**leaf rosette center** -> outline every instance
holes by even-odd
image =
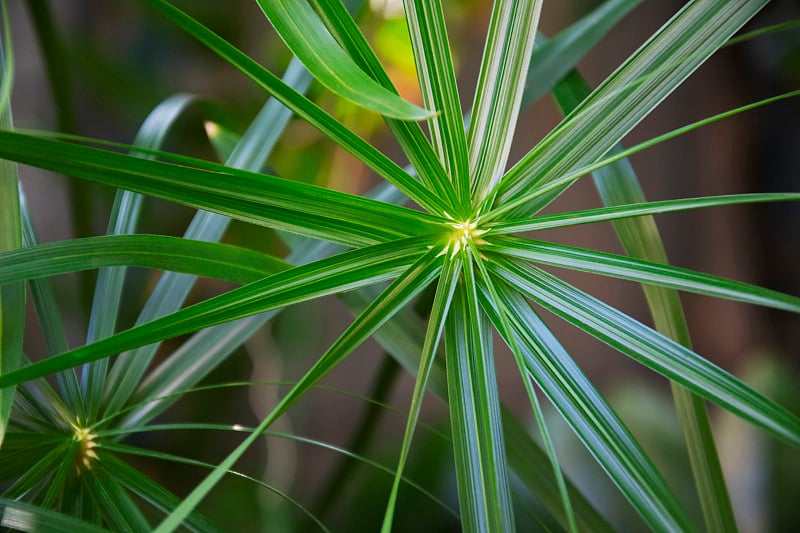
[[[449,250],[452,255],[456,254],[463,248],[468,248],[474,246],[479,246],[487,243],[480,237],[488,231],[479,228],[477,222],[473,220],[468,220],[460,222],[455,222],[448,224],[452,230],[450,236],[444,251],[445,253]]]

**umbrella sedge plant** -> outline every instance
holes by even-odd
[[[610,0],[551,40],[536,35],[544,0],[494,2],[471,108],[461,106],[441,1],[405,0],[404,7],[423,103],[417,106],[401,98],[351,14],[359,6],[314,0],[254,0],[295,57],[281,79],[193,17],[166,0],[141,1],[265,90],[269,99],[242,137],[226,143],[212,134],[222,164],[160,151],[173,121],[197,100],[184,94],[168,99],[150,114],[131,146],[12,127],[11,86],[13,63],[8,16],[4,16],[0,148],[0,261],[2,348],[0,355],[0,479],[6,484],[0,500],[4,526],[31,531],[41,526],[71,530],[211,530],[218,527],[201,514],[203,500],[252,445],[356,348],[374,337],[415,379],[382,527],[391,531],[426,390],[448,402],[459,520],[464,531],[530,530],[514,516],[513,493],[530,491],[565,531],[607,531],[613,528],[562,474],[558,451],[549,436],[541,402],[546,397],[651,530],[692,531],[700,527],[629,430],[540,317],[553,314],[669,380],[684,433],[706,529],[734,532],[736,525],[706,412],[709,401],[792,446],[800,445],[800,418],[693,350],[676,290],[799,313],[799,297],[669,265],[652,216],[657,214],[750,203],[799,201],[798,193],[743,194],[647,202],[626,157],[711,122],[798,94],[788,93],[703,120],[626,149],[618,143],[767,4],[767,0],[690,0],[594,90],[572,68],[639,0]],[[338,295],[353,312],[353,321],[323,353],[307,362],[306,371],[255,428],[236,428],[247,435],[215,466],[123,443],[125,435],[156,429],[154,421],[283,308]],[[16,164],[27,165],[118,188],[106,235],[38,245],[20,189]],[[305,121],[384,180],[363,197],[293,181],[262,170],[291,116]],[[85,344],[70,350],[47,276],[100,268]],[[381,115],[405,155],[404,162],[390,159],[305,95],[313,79],[329,92]],[[541,266],[576,270],[641,283],[653,316],[652,328],[553,275]],[[566,118],[516,162],[508,159],[520,109],[549,90]],[[501,404],[493,350],[503,343],[513,355],[537,425],[541,446]],[[181,499],[125,461],[130,453],[207,467],[207,476]],[[536,230],[612,222],[626,251],[625,256],[536,240]],[[198,209],[183,238],[135,233],[145,195]],[[115,332],[127,265],[165,270],[133,327]],[[289,254],[279,259],[242,247],[218,243],[232,218],[292,235]],[[593,179],[605,205],[593,209],[544,215],[540,212],[578,180]],[[31,361],[22,346],[26,304],[35,307],[50,356]],[[197,276],[233,281],[240,287],[192,305],[183,305]],[[185,334],[189,339],[160,363],[152,365],[159,342]],[[434,296],[422,311],[413,305],[426,290]]]

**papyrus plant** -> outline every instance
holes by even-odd
[[[419,107],[401,98],[344,4],[328,0],[255,0],[295,57],[282,80],[185,12],[164,0],[142,1],[264,89],[272,97],[232,149],[219,145],[223,165],[158,151],[167,128],[192,100],[181,96],[166,101],[147,119],[128,154],[104,142],[13,130],[10,94],[13,53],[5,41],[0,142],[0,261],[2,345],[0,373],[0,479],[5,481],[3,525],[24,529],[152,529],[150,506],[162,511],[158,531],[215,528],[198,510],[204,498],[257,439],[355,349],[373,335],[416,379],[385,514],[384,530],[392,529],[398,494],[426,390],[448,401],[461,527],[466,531],[528,530],[529,525],[515,524],[510,477],[513,470],[522,483],[513,490],[532,491],[565,530],[606,530],[610,526],[564,478],[542,414],[540,398],[547,398],[652,530],[689,531],[698,527],[629,431],[539,316],[550,312],[671,381],[708,530],[731,531],[736,527],[709,426],[705,401],[714,403],[794,446],[800,444],[800,419],[692,350],[676,290],[800,312],[798,297],[668,265],[652,216],[669,212],[755,202],[798,201],[800,194],[757,194],[646,201],[626,156],[727,115],[717,116],[625,150],[617,143],[768,3],[764,0],[691,0],[593,91],[571,68],[637,1],[611,0],[551,41],[536,36],[542,0],[495,2],[472,106],[462,110],[441,1],[405,0],[405,11],[423,102]],[[182,460],[126,444],[124,436],[141,431],[282,308],[339,294],[355,313],[351,324],[326,351],[307,361],[307,372],[189,495],[182,500],[124,461],[130,453]],[[20,195],[15,162],[119,188],[107,236],[37,245]],[[304,119],[386,182],[363,197],[305,184],[261,172],[291,115]],[[86,345],[68,349],[46,276],[100,267]],[[313,78],[331,92],[381,115],[406,156],[393,161],[303,94]],[[578,270],[641,283],[654,316],[652,328],[549,273],[542,265]],[[513,354],[544,444],[538,448],[500,404],[493,351],[500,342]],[[508,161],[520,107],[550,89],[566,118],[518,161]],[[199,209],[184,238],[135,234],[143,194]],[[624,256],[536,240],[537,230],[612,222],[628,254]],[[134,327],[115,332],[126,265],[166,270]],[[279,259],[241,247],[217,244],[231,218],[293,234],[290,255]],[[576,181],[593,175],[605,205],[589,210],[543,215],[541,211]],[[27,283],[51,356],[30,362],[21,344]],[[182,305],[197,275],[232,281],[242,286],[191,306]],[[422,332],[402,325],[421,319],[411,304],[427,289],[434,293]],[[163,362],[151,366],[159,342],[188,333],[192,336]]]

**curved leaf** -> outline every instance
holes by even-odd
[[[245,74],[298,115],[360,160],[379,175],[399,188],[410,198],[430,212],[442,214],[442,206],[438,198],[399,166],[387,157],[296,91],[288,86],[260,65],[184,12],[164,0],[145,0],[151,5],[183,29]]]
[[[243,284],[252,282],[291,266],[281,260],[242,247],[159,235],[112,235],[107,236],[83,238],[39,245],[0,254],[0,284],[91,269],[120,265],[131,266],[181,272]]]
[[[442,199],[448,199],[448,205],[456,205],[455,191],[441,163],[419,124],[417,123],[386,118],[387,124],[402,148],[412,167],[424,184]],[[342,3],[323,0],[310,0],[313,5],[325,22],[329,29],[358,64],[380,84],[389,90],[396,91],[392,81],[365,37]]]
[[[361,314],[320,358],[314,365],[246,439],[215,468],[157,528],[155,533],[166,533],[175,530],[185,518],[200,502],[257,438],[282,414],[307,391],[372,334],[404,305],[426,287],[438,274],[441,269],[441,263],[435,251],[431,250],[403,273],[383,292],[382,297],[376,300]]]
[[[291,111],[274,98],[269,98],[225,160],[226,166],[253,171],[261,170],[291,118]],[[153,343],[125,353],[116,359],[106,382],[104,405],[107,413],[114,413],[121,409],[141,381],[159,347],[159,343]],[[136,322],[142,324],[175,311],[183,305],[196,280],[194,276],[172,272],[164,272],[150,295]],[[220,240],[230,222],[230,217],[206,211],[198,211],[184,234],[185,239],[214,242]],[[293,58],[286,70],[283,80],[287,85],[303,93],[311,83],[311,76],[298,60]],[[211,359],[216,355],[219,361],[221,351],[216,350],[201,350],[199,359]],[[173,368],[180,365],[181,358],[169,357],[165,363]],[[186,354],[185,348],[193,347],[196,335],[188,342],[183,344],[179,352]],[[179,385],[187,377],[175,375],[170,387]],[[204,372],[195,367],[194,375],[203,376]],[[202,370],[209,370],[214,367],[205,366]]]
[[[124,282],[127,270],[123,267],[101,269],[97,276],[86,338],[86,344],[113,334],[116,327]],[[176,121],[195,99],[192,95],[178,94],[166,99],[153,109],[144,121],[135,138],[133,145],[156,150],[160,149],[166,136]],[[143,195],[129,191],[117,190],[109,219],[107,234],[112,235],[134,233],[138,224],[144,199]],[[81,373],[81,381],[86,413],[93,419],[100,405],[108,364],[107,360],[100,360],[86,366]],[[141,153],[139,157],[154,158]]]
[[[335,93],[375,112],[394,118],[410,120],[424,120],[432,117],[433,113],[404,100],[394,92],[387,90],[367,75],[343,50],[305,0],[256,0],[286,44],[304,64],[317,80]]]

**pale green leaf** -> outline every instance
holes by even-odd
[[[440,112],[429,121],[431,141],[455,188],[460,201],[460,213],[450,213],[455,216],[465,216],[464,208],[468,206],[469,184],[466,138],[461,108],[442,6],[440,0],[405,0],[404,5],[420,88],[426,105]]]
[[[107,530],[64,514],[23,502],[15,501],[0,497],[0,526],[18,531],[32,532],[44,531],[70,533],[110,533]]]
[[[770,307],[800,314],[800,298],[775,291],[740,282],[676,267],[622,256],[551,243],[518,238],[496,239],[493,251],[547,265],[593,273],[663,287]]]
[[[499,410],[498,385],[494,367],[491,327],[478,303],[472,261],[464,261],[464,280],[455,291],[445,331],[445,347],[448,383],[448,393],[457,483],[463,530],[468,532],[483,531],[514,531],[514,526],[506,456]]]
[[[511,2],[494,2],[488,35],[479,76],[469,131],[469,168],[473,198],[479,204],[499,181],[505,171],[521,105],[542,5],[542,0],[523,0]]]
[[[413,231],[435,231],[435,218],[417,211],[262,174],[208,164],[202,169],[143,159],[133,156],[10,132],[0,132],[0,156],[20,162],[94,181],[213,211],[254,223],[356,246],[409,235]]]
[[[512,291],[504,291],[501,297],[513,312],[508,314],[528,370],[556,408],[625,496],[655,531],[694,531],[685,511],[642,449],[618,417],[522,296]],[[502,279],[514,282],[501,274]]]
[[[606,0],[576,22],[549,40],[540,34],[536,37],[521,105],[525,107],[538,99],[555,86],[606,35],[610,33],[620,20],[634,8],[640,4],[642,0]]]
[[[382,526],[382,531],[386,533],[391,531],[394,513],[401,479],[419,417],[422,404],[432,370],[441,337],[453,295],[461,270],[460,261],[445,257],[444,263],[431,310],[428,326],[420,355],[420,359],[403,439],[397,467]]]
[[[795,445],[800,445],[800,418],[755,391],[732,375],[692,351],[589,295],[530,265],[518,265],[496,256],[493,266],[497,273],[516,286],[534,301],[565,320],[605,342],[644,365],[771,433],[778,438]]]
[[[719,206],[788,201],[800,201],[800,193],[756,193],[752,194],[728,195],[637,203],[546,215],[541,215],[523,219],[499,222],[491,225],[491,233],[504,234],[540,230],[607,221],[612,221],[635,217]]]
[[[39,245],[0,254],[0,284],[116,265],[133,266],[181,272],[243,284],[253,282],[275,272],[286,269],[290,265],[273,257],[240,247],[159,235],[113,235],[69,240]]]
[[[498,200],[501,204],[516,198],[521,191],[542,185],[594,162],[604,155],[631,129],[637,124],[709,57],[732,35],[764,6],[769,0],[733,0],[722,2],[715,0],[692,0],[669,21],[571,113],[568,117],[507,173],[500,184]],[[541,208],[541,203],[531,202],[518,210],[527,215]]]

